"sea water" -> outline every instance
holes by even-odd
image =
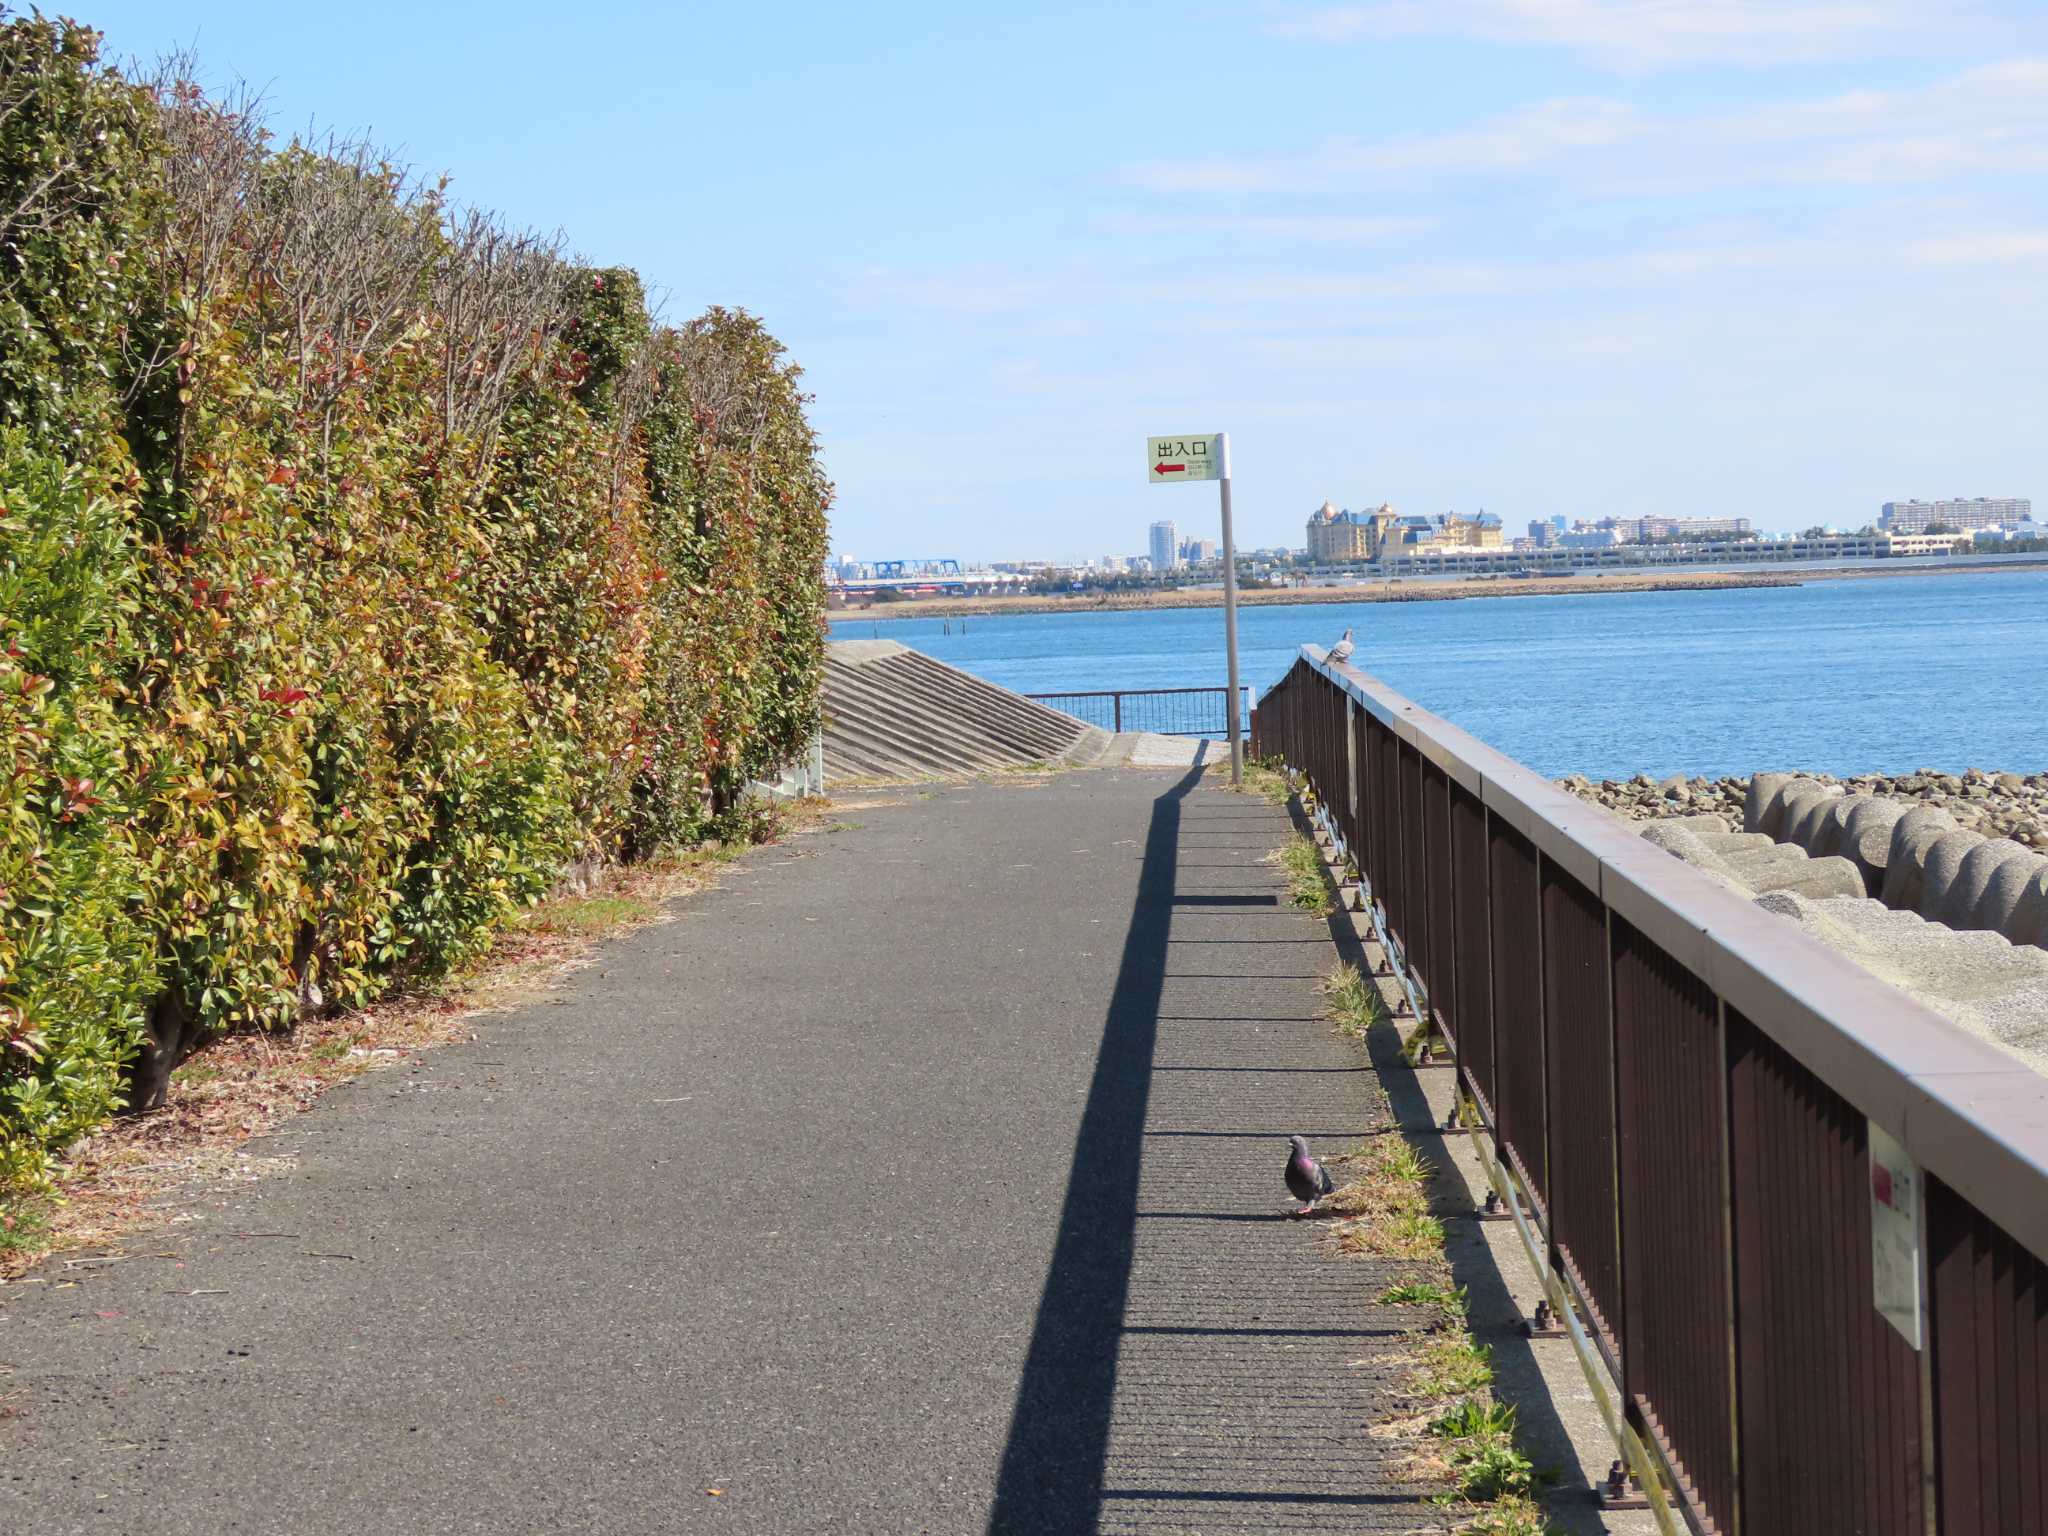
[[[2048,571],[1832,580],[1787,587],[1243,607],[1240,613],[1240,667],[1255,696],[1281,677],[1304,642],[1327,645],[1352,628],[1355,665],[1529,766],[1550,775],[1735,774],[1790,768],[1845,774],[1973,767],[2030,773],[2048,770]],[[939,618],[860,616],[834,622],[833,638],[892,638],[1019,692],[1219,686],[1225,675],[1220,607]]]

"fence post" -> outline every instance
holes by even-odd
[[[1113,710],[1114,730],[1119,734],[1122,730],[1122,719],[1121,714],[1122,692],[1117,692],[1112,695],[1113,703]]]

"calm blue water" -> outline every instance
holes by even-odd
[[[1717,774],[1797,767],[1841,774],[1974,767],[2025,772],[2048,771],[2048,572],[1828,581],[1802,587],[1244,608],[1240,616],[1240,666],[1257,694],[1283,674],[1302,642],[1331,644],[1348,625],[1356,630],[1355,665],[1547,775]],[[938,618],[852,619],[833,624],[834,638],[891,638],[1021,692],[1218,685],[1224,681],[1221,608],[1118,613],[1022,615],[953,621],[950,636]]]

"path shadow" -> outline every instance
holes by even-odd
[[[1037,1536],[1095,1531],[1103,1495],[1118,1349],[1135,1249],[1138,1188],[1155,1041],[1171,936],[1183,803],[1204,777],[1197,767],[1153,802],[1133,911],[1080,1124],[1053,1254],[1028,1348],[987,1529],[989,1536]]]

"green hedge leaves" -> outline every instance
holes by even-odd
[[[244,103],[212,101],[175,74],[139,85],[100,64],[88,29],[34,16],[0,20],[0,723],[12,770],[0,787],[0,1184],[34,1183],[52,1152],[120,1107],[159,1103],[171,1066],[209,1033],[281,1024],[465,962],[574,863],[644,856],[702,838],[746,785],[797,753],[817,724],[828,498],[795,367],[755,317],[718,308],[677,329],[653,321],[634,273],[578,267],[551,244],[450,205],[360,143],[274,146]]]

